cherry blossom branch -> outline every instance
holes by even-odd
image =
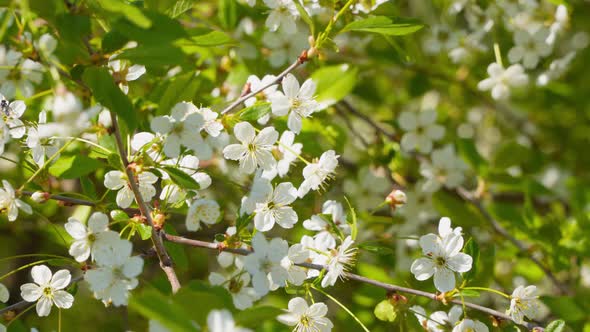
[[[172,288],[172,292],[175,293],[179,290],[181,286],[174,269],[172,260],[166,250],[161,235],[161,230],[157,230],[154,224],[151,214],[151,210],[144,201],[137,184],[133,172],[129,167],[129,163],[123,142],[121,136],[116,114],[112,111],[110,113],[117,147],[132,191],[134,195],[141,214],[145,217],[148,224],[151,228],[152,234],[151,238],[158,257],[160,262],[160,266],[167,276]]]
[[[399,286],[378,281],[355,274],[346,272],[344,278],[372,285],[386,290],[392,292],[400,292],[428,298],[437,301],[445,301],[439,295],[410,288]],[[184,237],[167,234],[163,234],[163,238],[168,241],[176,243],[200,248],[204,248],[221,252],[227,252],[240,255],[250,255],[253,251],[241,248],[229,248],[221,243],[215,243],[198,240],[189,239]],[[508,315],[499,311],[488,308],[483,306],[468,302],[464,302],[458,299],[446,300],[448,302],[464,306],[490,315],[496,318],[513,322],[516,324],[521,325],[531,330],[535,328],[539,331],[542,331],[542,328],[538,327],[537,324],[526,322],[519,323],[515,321]],[[294,265],[316,270],[327,270],[327,266],[307,263],[294,264]]]
[[[10,311],[15,311],[19,310],[24,307],[25,307],[30,304],[30,305],[34,305],[34,302],[28,302],[24,300],[15,303],[11,305],[4,308],[0,309],[0,316]],[[83,279],[83,274],[72,279],[71,280],[68,286],[68,287],[78,282]]]
[[[236,100],[228,106],[221,111],[222,115],[232,111],[235,108],[246,100],[254,96],[269,87],[280,82],[282,79],[284,77],[291,72],[296,68],[308,60],[307,50],[304,50],[295,62],[294,62],[282,72],[277,76],[272,81],[258,89],[254,90],[242,95]],[[250,90],[247,85],[245,92]]]
[[[499,223],[483,205],[483,204],[479,198],[473,195],[467,190],[460,187],[453,192],[465,201],[475,206],[492,227],[494,231],[511,242],[520,252],[524,254],[536,265],[540,268],[562,294],[570,294],[568,287],[567,287],[557,279],[551,270],[539,260],[533,256],[529,254],[530,245],[525,244],[514,237]],[[376,131],[380,132],[388,137],[393,141],[399,142],[400,138],[392,134],[388,134],[387,132],[371,119],[359,111],[352,105],[344,100],[339,103],[346,107],[349,112],[363,120],[373,127]],[[419,161],[424,161],[427,159],[423,156],[418,154],[413,154]]]

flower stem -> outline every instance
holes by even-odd
[[[485,291],[497,294],[509,299],[512,297],[500,291],[494,289],[483,287],[464,287],[461,289],[466,290],[476,290]]]
[[[370,332],[368,328],[363,324],[357,316],[353,313],[344,305],[335,298],[329,294],[320,289],[316,287],[312,286],[312,288],[327,297],[338,305],[344,310],[362,327],[365,332]]]

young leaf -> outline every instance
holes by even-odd
[[[545,329],[545,332],[561,332],[563,331],[565,327],[565,323],[564,320],[560,320],[562,319],[553,321],[549,324],[547,326]]]
[[[138,224],[136,228],[142,240],[146,240],[152,237],[152,230],[151,226],[143,224]]]
[[[478,244],[474,240],[473,238],[470,238],[465,246],[465,253],[471,256],[473,260],[472,266],[471,270],[470,270],[463,275],[463,278],[467,281],[472,279],[476,276],[479,258],[480,253]]]
[[[316,99],[325,106],[331,105],[339,101],[349,94],[352,91],[356,84],[358,70],[347,65],[336,65],[334,66],[328,66],[318,69],[312,74],[311,78],[317,87],[316,91],[317,95]]]
[[[267,102],[257,102],[251,106],[244,109],[240,112],[240,119],[244,121],[255,121],[270,113],[271,111],[271,103]]]
[[[123,119],[129,129],[132,130],[136,127],[137,123],[136,114],[133,109],[133,105],[129,99],[120,89],[115,83],[112,77],[106,68],[93,67],[89,67],[84,70],[82,77],[83,82],[91,89],[95,99],[104,106],[115,113]]]
[[[388,17],[382,16],[373,17],[359,20],[350,23],[343,28],[340,32],[352,31],[356,31],[377,33],[390,36],[398,36],[410,34],[422,29],[424,25],[416,22],[404,20],[394,23],[394,20]]]
[[[62,157],[49,167],[49,172],[51,175],[65,179],[75,179],[91,173],[102,166],[101,162],[83,155],[76,155],[72,156],[66,156]]]
[[[189,190],[197,190],[201,188],[197,181],[187,174],[181,170],[173,166],[162,166],[162,167],[170,177],[175,184],[179,185],[182,189]]]

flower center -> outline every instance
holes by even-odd
[[[312,320],[309,316],[305,315],[302,315],[300,318],[300,324],[305,327],[310,327],[312,324]]]
[[[43,295],[48,298],[52,298],[53,296],[53,291],[51,287],[49,286],[48,286],[43,289]]]
[[[436,256],[435,261],[436,265],[442,267],[446,265],[446,259],[443,257],[439,257],[441,256],[437,257]]]

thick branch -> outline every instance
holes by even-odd
[[[301,55],[297,58],[298,59],[277,76],[272,81],[267,84],[256,90],[251,91],[248,93],[243,95],[221,111],[221,114],[225,114],[232,111],[235,108],[249,98],[250,98],[261,92],[267,88],[275,84],[279,83],[282,79],[284,77],[300,65],[307,61],[307,51],[303,51]]]
[[[116,114],[111,111],[112,122],[118,150],[122,160],[129,182],[131,188],[140,211],[145,218],[152,231],[152,239],[161,267],[166,274],[171,285],[173,293],[176,293],[180,287],[180,283],[173,268],[173,264],[171,259],[164,246],[161,235],[160,230],[157,230],[154,224],[149,206],[144,201],[137,184],[132,170],[128,167],[129,163],[123,142],[121,136]]]
[[[348,279],[372,285],[390,291],[406,293],[424,297],[437,301],[441,300],[436,294],[405,287],[395,285],[381,282],[351,273],[345,273],[344,277]],[[168,241],[191,246],[196,247],[228,252],[240,255],[248,255],[253,252],[247,249],[237,248],[227,248],[222,244],[190,239],[179,236],[164,234],[163,237]],[[529,322],[524,322],[520,324],[514,321],[509,315],[483,306],[468,302],[463,302],[457,299],[454,299],[449,302],[456,304],[465,306],[485,313],[493,316],[499,319],[510,321],[523,326],[529,329],[538,328],[537,325]],[[296,265],[317,270],[327,270],[326,266],[307,263],[296,264]]]

